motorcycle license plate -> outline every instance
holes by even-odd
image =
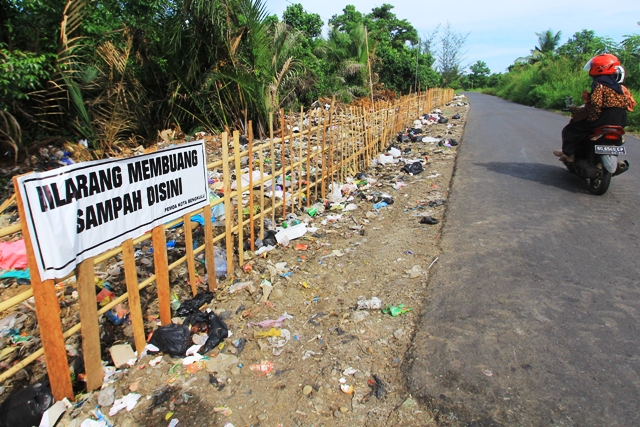
[[[599,154],[620,155],[625,155],[626,153],[625,147],[621,146],[611,146],[599,145],[595,145],[595,154]]]

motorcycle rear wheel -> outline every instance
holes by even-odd
[[[606,193],[610,185],[612,174],[604,168],[599,177],[594,179],[589,179],[589,190],[592,194],[597,195],[602,195]]]

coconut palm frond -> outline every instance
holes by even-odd
[[[17,164],[18,158],[18,148],[21,143],[22,134],[20,125],[13,115],[6,111],[0,110],[0,141],[4,142],[10,145],[14,151],[14,163]]]

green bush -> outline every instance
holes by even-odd
[[[640,104],[636,106],[634,113],[628,113],[628,118],[627,122],[628,128],[627,130],[633,132],[640,132]],[[631,90],[632,93],[637,103],[640,99],[640,90]]]

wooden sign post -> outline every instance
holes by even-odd
[[[27,225],[23,222],[22,234],[24,238],[31,278],[31,284],[35,300],[36,312],[47,369],[53,396],[56,401],[65,398],[74,399],[72,386],[61,322],[60,321],[60,308],[53,280],[41,280],[30,234]],[[13,178],[15,192],[17,199],[17,205],[20,218],[27,218],[19,191],[17,177]]]

